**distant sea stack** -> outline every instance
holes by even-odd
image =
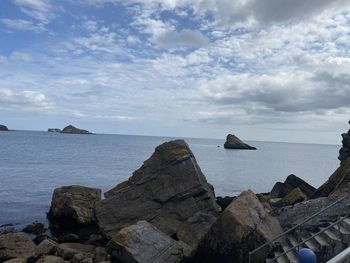
[[[61,129],[57,128],[50,128],[49,127],[48,132],[57,132],[57,133],[61,132]]]
[[[342,162],[348,158],[349,156],[350,158],[350,129],[347,133],[343,133],[342,136],[343,140],[342,141],[342,147],[339,152],[339,156],[338,159]],[[349,123],[350,125],[350,120]]]
[[[224,145],[224,148],[229,149],[241,149],[252,150],[256,150],[256,148],[249,145],[241,141],[239,138],[232,134],[228,134],[226,138],[226,141]]]
[[[1,125],[0,123],[0,131],[8,131],[8,129],[5,125]]]
[[[90,132],[89,131],[77,128],[72,125],[68,125],[68,126],[64,128],[61,132],[61,133],[76,134],[94,134]]]

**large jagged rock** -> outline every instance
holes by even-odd
[[[77,128],[72,125],[69,125],[65,127],[61,132],[61,133],[76,134],[92,134],[92,133],[86,130],[81,129]]]
[[[314,192],[311,197],[312,198],[326,197],[333,194],[337,195],[341,195],[346,193],[348,189],[348,183],[350,183],[350,158],[347,158],[341,163],[339,168],[329,177],[329,179]]]
[[[249,145],[241,141],[239,138],[232,134],[228,134],[226,138],[226,141],[224,145],[224,148],[229,149],[243,149],[252,150],[256,150],[256,148]]]
[[[20,258],[25,259],[30,257],[34,255],[35,245],[28,237],[23,236],[19,236],[13,233],[9,233],[5,234],[1,234],[0,237],[0,262],[16,258]]]
[[[99,189],[80,186],[75,185],[73,186],[65,186],[55,189],[53,194],[50,211],[48,213],[48,217],[50,224],[50,228],[56,233],[60,233],[68,231],[76,232],[79,229],[87,227],[94,227],[96,224],[95,211],[94,211],[96,203],[101,200],[101,190]]]
[[[310,196],[314,193],[316,189],[300,178],[294,175],[295,174],[290,174],[286,179],[284,183],[278,182],[276,183],[270,193],[270,198],[282,198],[289,194],[293,189],[298,188],[308,197]]]
[[[182,242],[176,241],[168,236],[146,221],[140,221],[133,225],[122,229],[111,239],[111,240],[107,245],[107,250],[111,256],[121,262],[130,263],[165,263],[163,262],[172,263],[176,263],[185,262],[188,257],[189,247]]]
[[[265,210],[263,205],[252,191],[249,190],[242,193],[236,198],[232,202],[221,214],[200,243],[196,254],[194,258],[194,262],[213,262],[228,263],[247,262],[249,252],[281,233],[282,229],[277,219],[269,215]],[[260,262],[257,257],[265,258],[269,249],[260,252],[255,258],[253,262]]]
[[[8,129],[5,125],[1,125],[0,123],[0,131],[8,131]]]
[[[100,228],[106,236],[112,236],[118,232],[121,228],[134,224],[138,221],[144,220],[149,222],[168,235],[181,240],[177,233],[190,224],[193,232],[188,234],[197,237],[196,227],[193,227],[194,222],[187,222],[198,213],[216,214],[219,210],[215,200],[215,195],[198,165],[193,154],[186,143],[182,140],[175,140],[163,144],[157,147],[151,157],[137,170],[133,174],[128,181],[122,183],[105,194],[107,198],[98,203],[96,207],[96,214]],[[211,219],[207,227],[209,228],[211,223]]]

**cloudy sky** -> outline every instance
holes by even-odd
[[[69,123],[96,132],[107,133],[222,138],[232,132],[246,140],[259,140],[340,144],[340,133],[347,129],[350,110],[350,0],[127,0],[0,0],[0,121],[13,129],[45,130],[49,127],[62,127]]]

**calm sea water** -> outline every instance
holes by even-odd
[[[126,180],[153,152],[156,146],[174,138],[118,135],[97,135],[91,136],[50,133],[44,132],[13,131],[9,132],[0,132],[0,224],[10,223],[27,224],[35,220],[45,221],[45,213],[49,209],[52,193],[55,188],[65,185],[76,184],[100,188],[105,191]],[[316,187],[322,184],[337,167],[339,163],[337,157],[339,146],[333,145],[300,144],[261,142],[248,142],[259,149],[255,151],[225,150],[222,146],[225,140],[206,139],[185,139],[194,153],[201,168],[208,180],[214,187],[217,195],[235,195],[249,188],[257,192],[265,192],[270,191],[276,181],[284,181],[289,174],[294,173]]]

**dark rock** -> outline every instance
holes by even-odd
[[[261,203],[253,192],[250,190],[242,193],[232,201],[230,205],[222,212],[200,243],[193,262],[218,262],[223,263],[230,262],[247,262],[249,252],[281,233],[282,229],[277,219],[268,214]],[[269,253],[269,248],[261,253],[257,256],[264,258]]]
[[[348,188],[348,184],[350,181],[350,158],[347,158],[347,159],[343,161],[340,165],[340,166],[329,178],[329,179],[314,192],[311,197],[312,198],[326,197],[332,194],[341,195],[347,193]]]
[[[216,201],[219,206],[220,206],[222,210],[226,209],[229,205],[234,199],[236,197],[232,197],[228,196],[222,197],[218,196],[217,198],[216,196]]]
[[[50,128],[49,127],[48,132],[55,132],[60,133],[61,131],[61,129],[57,128]]]
[[[41,235],[39,235],[34,238],[33,239],[32,241],[37,245],[41,243],[43,240],[47,239],[51,239],[56,242],[59,242],[56,239],[56,238],[48,236],[49,235],[43,234]]]
[[[20,258],[16,258],[2,262],[5,263],[28,263],[27,260],[28,259]]]
[[[80,129],[75,127],[71,125],[69,125],[65,127],[61,132],[61,133],[76,134],[92,134],[92,133],[86,130]]]
[[[78,235],[70,233],[68,234],[63,234],[58,237],[58,242],[61,243],[69,243],[73,242],[71,243],[79,242],[80,239]]]
[[[307,197],[309,197],[313,194],[316,189],[312,186],[305,182],[305,181],[298,177],[293,174],[290,174],[286,179],[284,183],[278,182],[276,183],[270,193],[270,198],[282,198],[286,196],[288,194],[294,189],[298,187]]]
[[[86,243],[87,244],[89,244],[97,246],[105,246],[109,240],[103,236],[99,234],[91,234],[89,237],[89,238]]]
[[[4,125],[0,125],[0,131],[8,131],[8,128]]]
[[[347,133],[343,133],[342,136],[342,148],[340,149],[338,158],[341,162],[345,161],[349,156],[350,158],[350,129]],[[350,120],[349,123],[350,125]]]
[[[96,226],[95,211],[94,211],[96,203],[101,200],[101,190],[99,189],[80,186],[64,186],[54,190],[50,210],[48,214],[48,218],[50,223],[50,227],[53,232],[58,234],[63,233],[77,233],[80,237],[80,229],[87,229],[91,228],[92,232]]]
[[[301,191],[299,187],[295,188],[281,200],[282,204],[286,206],[291,205],[293,205],[297,203],[302,202],[307,200],[307,196]]]
[[[87,258],[92,258],[94,255],[95,250],[95,246],[91,245],[86,245],[78,243],[64,243],[60,244],[57,251],[57,255],[58,255],[66,260],[68,260],[72,259],[75,255],[80,254],[81,254],[84,259]]]
[[[107,260],[108,258],[108,256],[105,248],[103,247],[97,247],[95,248],[94,257],[94,263],[99,263]]]
[[[219,212],[219,208],[216,203],[214,193],[198,165],[193,154],[186,143],[182,140],[176,140],[162,144],[156,148],[152,156],[137,170],[133,174],[128,181],[122,183],[105,194],[107,198],[103,200],[96,205],[96,214],[100,228],[106,236],[113,236],[122,228],[142,220],[148,221],[154,225],[160,230],[170,236],[176,236],[178,231],[186,225],[188,220],[198,213],[204,213],[215,214]]]
[[[21,236],[19,236],[13,233],[8,233],[6,234],[1,234],[0,237],[0,262],[1,262],[15,258],[28,258],[34,255],[34,251],[35,247],[34,243],[27,237]]]
[[[107,246],[107,252],[115,259],[120,262],[147,263],[151,262],[154,263],[177,263],[184,262],[187,258],[188,247],[182,242],[175,241],[159,230],[151,224],[145,221],[140,221],[135,224],[122,229],[115,235],[113,237]]]
[[[40,235],[46,232],[46,228],[45,228],[44,224],[40,223],[36,221],[26,226],[22,231],[26,233],[37,235]]]
[[[226,138],[226,141],[224,145],[224,148],[229,149],[243,149],[252,150],[256,150],[256,148],[249,145],[241,141],[239,138],[232,134],[228,134]]]

